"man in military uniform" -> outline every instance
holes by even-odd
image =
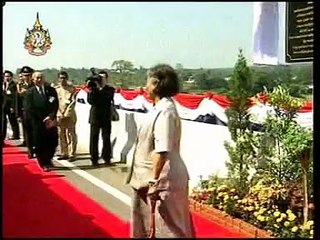
[[[12,140],[16,140],[20,139],[19,125],[17,119],[16,104],[17,106],[17,86],[14,80],[13,79],[13,73],[10,71],[6,70],[3,75],[3,86],[4,96],[6,99],[4,107],[4,113],[3,130],[4,138],[6,135],[7,131],[7,115],[12,129],[13,134],[11,138],[8,139]]]
[[[62,71],[58,73],[58,84],[56,90],[58,96],[59,102],[59,108],[57,114],[57,124],[59,132],[60,146],[61,155],[58,159],[60,160],[65,159],[74,159],[76,154],[77,143],[76,126],[76,120],[75,105],[76,101],[75,97],[76,93],[76,88],[68,83],[68,75],[66,71]]]
[[[30,88],[34,85],[32,81],[32,75],[34,71],[33,69],[28,66],[23,66],[20,71],[21,77],[17,85],[17,91],[19,95],[20,99],[20,103],[21,103],[18,111],[20,116],[22,120],[22,124],[23,130],[24,142],[19,146],[27,146],[28,150],[28,157],[31,158],[35,158],[35,150],[32,137],[32,127],[31,123],[30,114],[28,114],[26,107],[26,103],[25,99],[27,91]]]

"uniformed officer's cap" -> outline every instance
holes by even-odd
[[[21,74],[24,75],[29,75],[33,73],[34,71],[31,67],[27,66],[23,66],[20,71]]]

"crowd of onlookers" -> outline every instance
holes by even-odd
[[[47,171],[53,166],[52,159],[56,153],[56,149],[59,144],[60,150],[58,160],[76,160],[77,142],[76,126],[77,118],[75,109],[77,89],[68,80],[68,73],[65,71],[60,71],[57,76],[57,80],[56,84],[50,84],[46,82],[45,77],[41,71],[37,71],[28,66],[23,66],[19,72],[19,79],[15,80],[14,75],[11,71],[5,70],[3,74],[2,95],[2,107],[3,113],[2,118],[1,141],[4,146],[8,145],[4,140],[20,140],[22,136],[22,143],[17,146],[22,147],[27,147],[28,159],[37,158],[40,167]],[[110,140],[111,128],[111,113],[110,109],[113,102],[114,88],[107,84],[109,74],[105,71],[101,71],[100,73],[87,79],[89,92],[88,95],[88,101],[91,105],[90,116],[89,120],[91,128],[90,137],[90,152],[92,165],[98,165],[99,156],[98,147],[98,143],[100,131],[102,131],[103,144],[102,157],[108,166],[112,157],[112,153]],[[7,137],[8,133],[8,120],[11,126],[12,135]],[[19,133],[21,128],[22,134]]]

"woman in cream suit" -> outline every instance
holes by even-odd
[[[169,237],[190,238],[194,237],[194,229],[189,209],[188,196],[188,182],[189,178],[186,166],[180,156],[179,150],[181,130],[180,121],[172,96],[178,93],[179,87],[178,77],[175,71],[171,66],[164,64],[160,64],[149,69],[146,89],[150,97],[154,103],[154,110],[148,114],[148,119],[139,130],[136,145],[132,167],[127,181],[133,189],[134,193],[132,212],[132,218],[131,237],[138,238],[148,237],[150,226],[150,201],[158,200],[155,213],[156,233],[156,238]]]

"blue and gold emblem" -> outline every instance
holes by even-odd
[[[48,49],[50,49],[52,44],[50,35],[48,29],[46,30],[43,29],[41,24],[39,20],[39,15],[37,12],[36,20],[35,25],[34,23],[33,29],[29,30],[28,28],[25,36],[24,45],[25,47],[31,55],[40,56],[46,54]]]

